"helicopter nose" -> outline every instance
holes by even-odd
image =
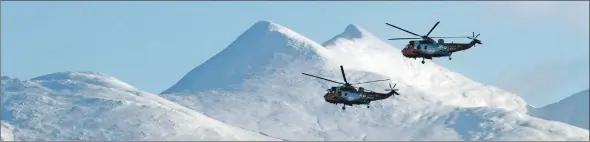
[[[405,48],[401,50],[402,54],[402,55],[406,56],[410,56],[411,54],[411,52],[407,49],[409,48]]]

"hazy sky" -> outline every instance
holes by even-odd
[[[235,38],[259,20],[269,20],[289,28],[319,43],[323,42],[340,33],[349,24],[356,24],[384,39],[395,37],[413,37],[411,35],[387,26],[385,22],[393,23],[416,33],[425,34],[437,20],[441,22],[431,36],[466,36],[474,32],[481,33],[482,44],[470,50],[453,55],[452,61],[442,58],[435,61],[474,80],[499,87],[523,96],[532,105],[543,105],[557,101],[569,95],[588,88],[589,57],[588,2],[499,2],[411,2],[407,1],[393,2],[164,2],[160,1],[128,2],[110,2],[85,1],[81,2],[1,2],[2,75],[26,79],[60,71],[95,71],[114,76],[140,89],[158,93],[171,86],[189,71],[228,46]],[[392,46],[401,47],[408,41],[388,41]]]

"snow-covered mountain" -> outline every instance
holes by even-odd
[[[586,129],[589,129],[589,120],[590,122],[589,115],[590,109],[589,100],[590,100],[589,95],[590,94],[589,90],[585,90],[570,96],[555,103],[539,108],[533,108],[529,113],[534,116],[548,120],[552,120],[567,123],[579,127]]]
[[[343,33],[320,45],[280,25],[263,20],[244,33],[253,36],[241,36],[229,47],[202,65],[192,70],[180,81],[160,95],[229,124],[264,133],[274,137],[290,140],[589,140],[588,131],[562,123],[544,120],[526,115],[526,102],[517,96],[494,87],[481,84],[470,80],[431,62],[424,65],[416,61],[402,57],[399,49],[390,46],[369,32],[354,25],[349,25]],[[313,74],[336,80],[342,80],[338,65],[343,65],[349,82],[358,82],[377,79],[390,78],[392,82],[359,85],[374,91],[383,91],[389,83],[398,83],[401,95],[371,104],[371,108],[357,106],[343,111],[340,107],[324,102],[322,96],[327,88],[336,84],[301,75],[302,72]],[[228,87],[214,79],[224,78],[229,67],[235,67],[230,71],[248,74],[230,83],[235,86],[232,90],[214,89]],[[309,52],[277,52],[283,49],[302,49],[299,45],[313,45]],[[257,68],[272,69],[257,73],[242,66],[244,64]],[[294,57],[288,60],[273,58],[275,53],[287,57]],[[241,52],[229,52],[235,47],[251,49]],[[282,34],[261,34],[268,31],[289,31]],[[258,29],[260,23],[269,23],[268,29]],[[235,57],[255,56],[261,58],[251,59],[237,58]],[[290,45],[287,41],[302,41],[297,45]],[[215,86],[206,84],[210,79],[215,82]],[[308,55],[318,56],[313,58],[300,58]],[[209,73],[213,71],[223,71],[219,74]],[[263,51],[270,51],[263,54],[255,54]],[[246,39],[257,39],[252,41]]]
[[[7,127],[14,128],[14,138],[18,140],[32,141],[75,140],[92,140],[96,141],[115,140],[278,140],[258,133],[231,126],[184,107],[153,94],[141,91],[113,77],[93,72],[59,72],[38,77],[28,80],[21,80],[17,78],[2,77],[1,91],[2,103],[2,134],[3,140],[10,131],[5,132],[5,122]]]
[[[482,84],[471,80],[434,63],[430,62],[423,64],[413,59],[404,58],[399,48],[393,47],[383,41],[366,30],[354,25],[348,25],[344,32],[322,44],[331,51],[326,58],[334,63],[329,65],[333,67],[341,64],[350,69],[360,70],[382,74],[404,85],[424,91],[432,95],[425,96],[438,103],[463,107],[476,107],[483,106],[507,109],[522,112],[526,112],[526,102],[521,98],[514,94],[499,89],[495,87]]]
[[[242,80],[259,73],[263,74],[268,71],[275,68],[267,68],[281,66],[281,63],[294,59],[313,59],[318,57],[316,53],[320,52],[323,48],[318,44],[305,37],[298,34],[291,30],[267,21],[261,21],[256,23],[250,28],[242,34],[237,39],[221,52],[189,72],[177,83],[162,93],[183,92],[193,92],[201,90],[214,89],[220,89],[224,90],[233,89],[232,85],[240,84]],[[237,63],[235,64],[228,64],[224,65],[224,63]]]

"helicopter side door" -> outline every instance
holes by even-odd
[[[352,92],[346,91],[342,91],[343,96],[342,94],[341,97],[342,97],[346,100],[348,101],[352,101],[357,100],[361,98],[362,93]]]
[[[438,48],[435,46],[438,44],[434,44],[422,43],[418,42],[417,47],[417,49],[427,54],[432,54],[437,52]]]

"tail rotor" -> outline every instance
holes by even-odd
[[[472,32],[472,36],[467,38],[473,39],[477,38],[480,34],[479,32],[476,36],[474,32]]]
[[[479,32],[476,36],[474,32],[472,32],[472,36],[470,37],[466,37],[473,40],[472,42],[476,43],[477,44],[482,44],[480,40],[477,39],[477,36],[478,38],[480,34]],[[475,44],[474,45],[475,47]]]
[[[389,85],[390,89],[385,89],[385,91],[393,91],[394,94],[399,95],[401,95],[397,92],[398,90],[399,89],[395,89],[395,87],[397,84],[398,83],[394,84],[392,87],[390,83]]]

